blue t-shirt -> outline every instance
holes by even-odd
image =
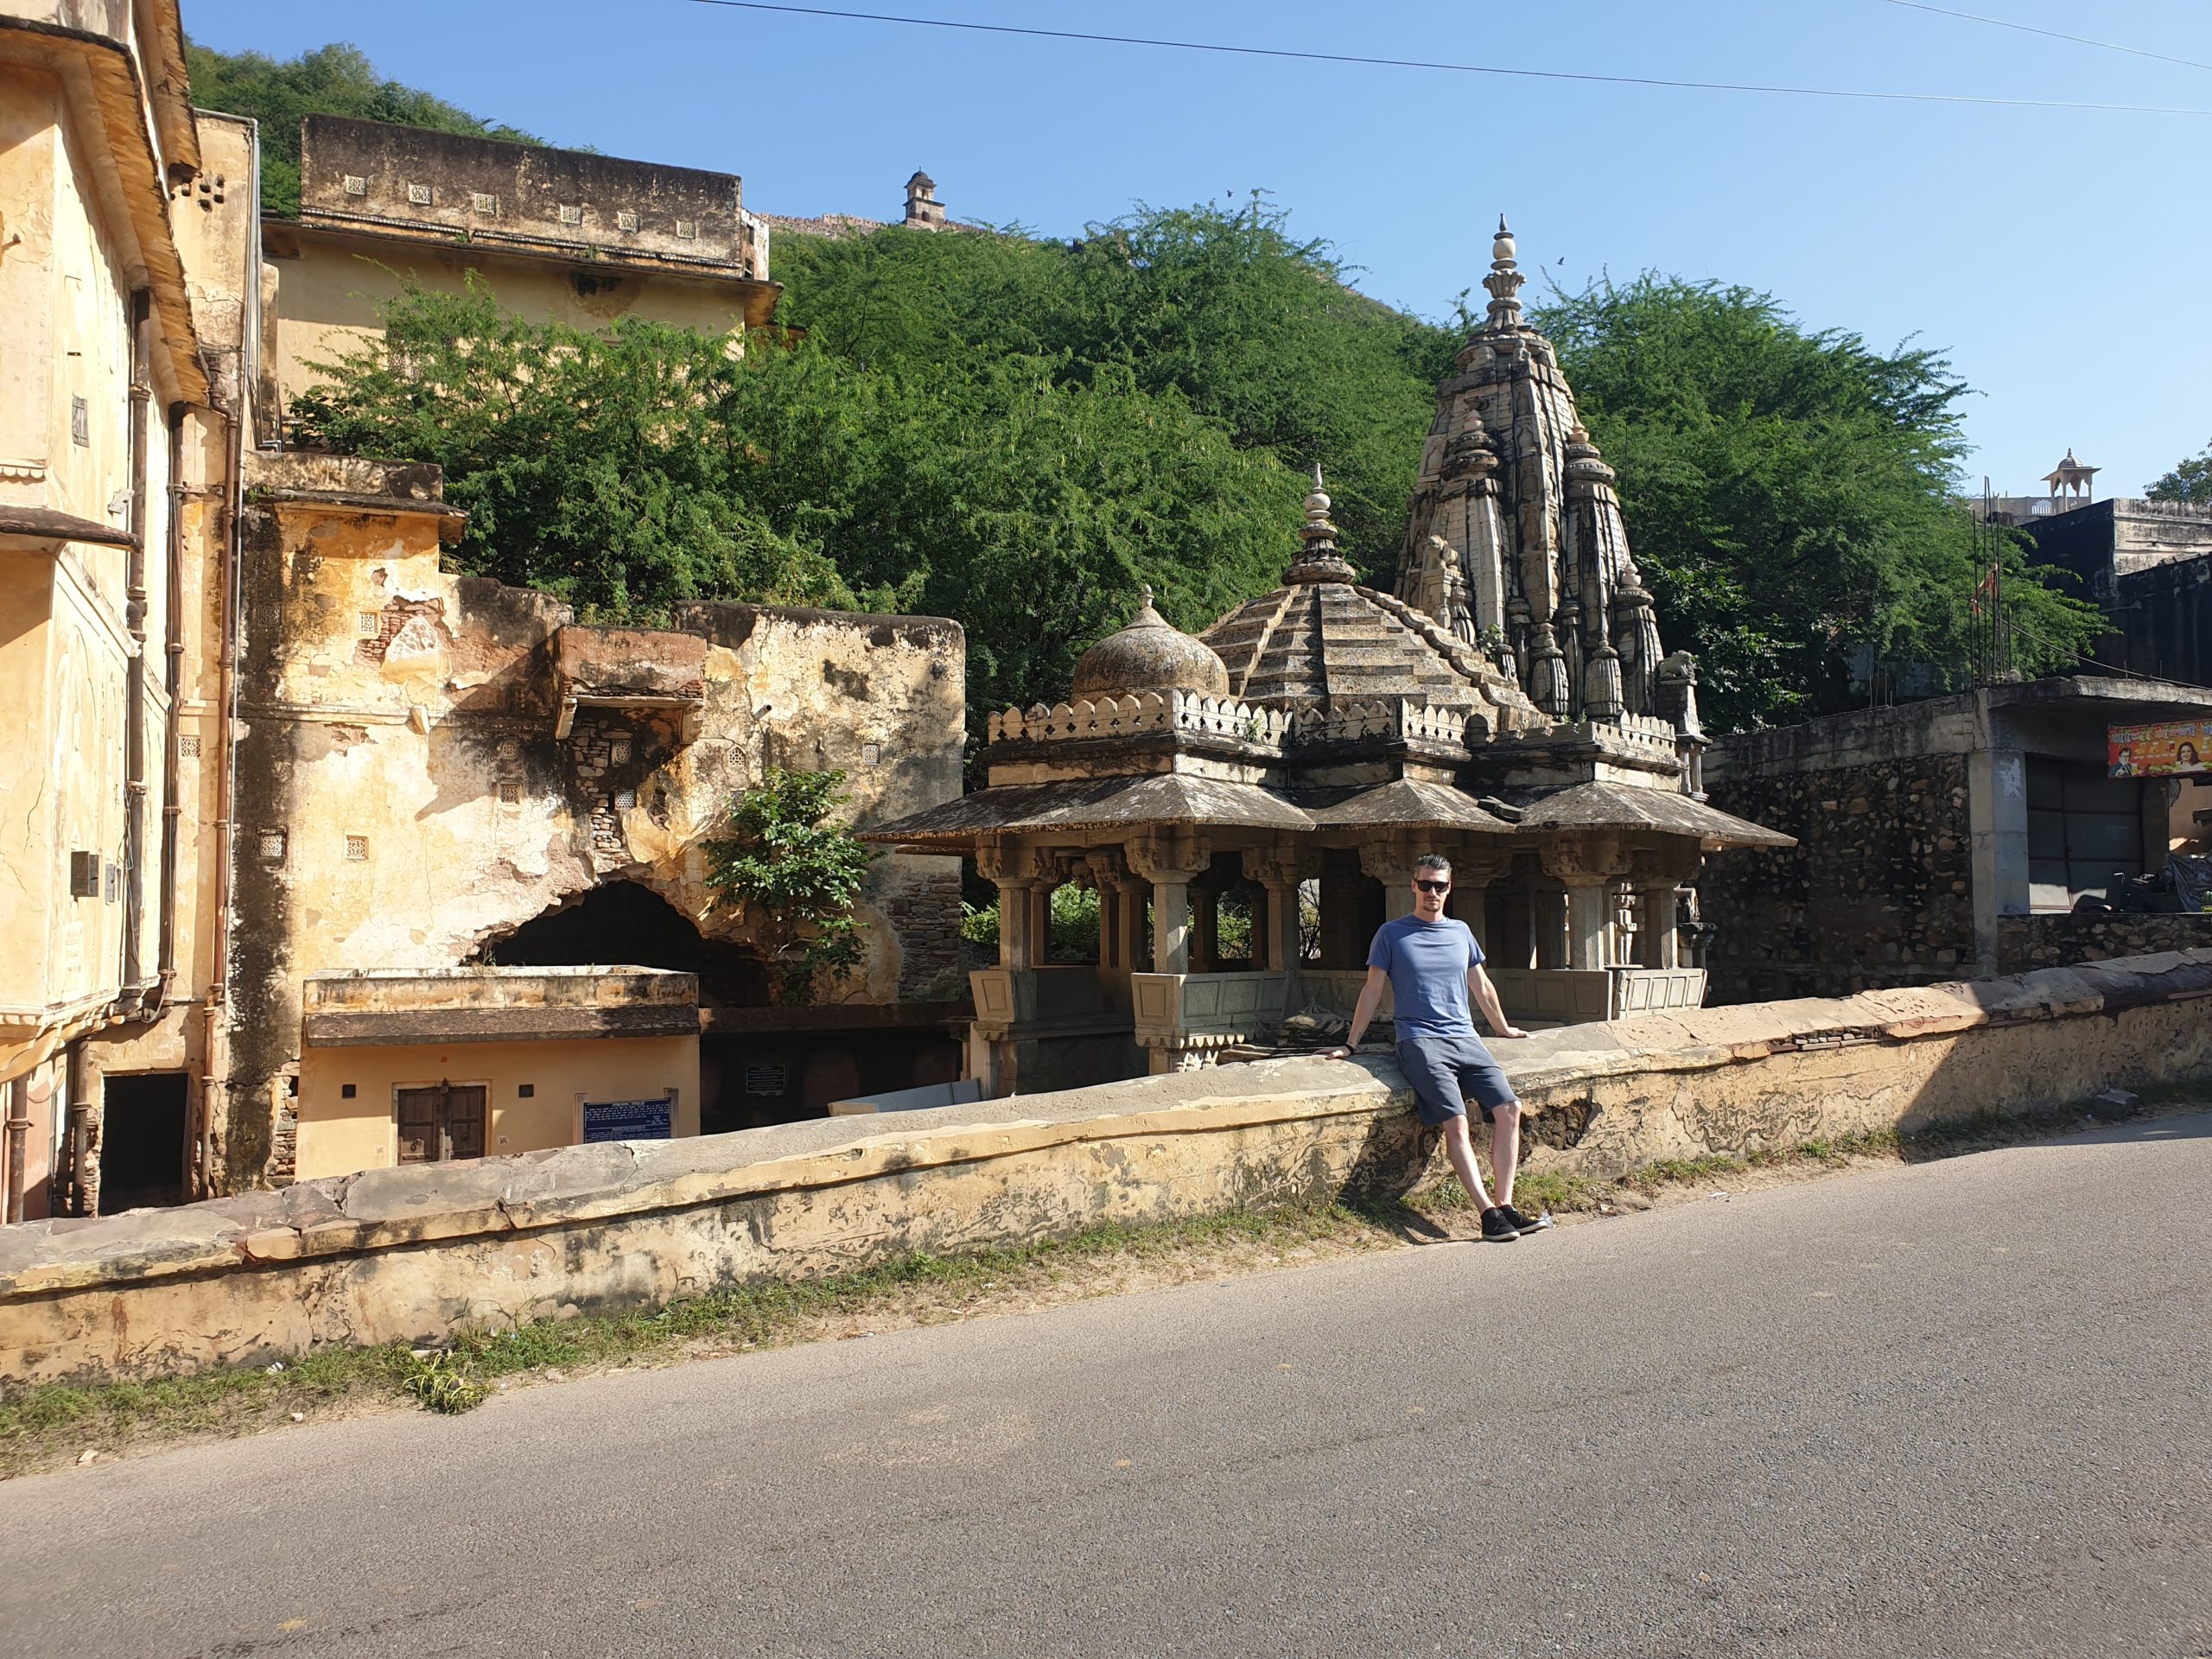
[[[1468,988],[1470,969],[1484,960],[1484,952],[1465,923],[1447,917],[1431,923],[1409,913],[1385,924],[1375,935],[1368,957],[1369,966],[1382,968],[1389,976],[1394,999],[1394,1023],[1401,1041],[1409,1036],[1471,1034],[1473,1028]]]

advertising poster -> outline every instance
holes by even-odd
[[[2210,770],[2204,757],[2212,753],[2212,720],[2187,720],[2108,728],[2108,766],[2111,777],[2119,778],[2202,774]]]

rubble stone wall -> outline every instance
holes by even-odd
[[[1712,803],[1724,810],[1797,837],[1796,847],[1776,851],[1737,851],[1713,857],[1698,880],[1700,917],[1715,925],[1707,951],[1712,1003],[1737,1003],[1779,997],[1845,995],[1863,989],[1923,984],[1956,977],[1974,965],[1975,954],[1967,757],[1938,753],[1878,760],[1858,765],[1765,776],[1745,771],[1713,782]]]
[[[2212,913],[2083,914],[2063,913],[2005,917],[1999,919],[1999,972],[2019,973],[2060,964],[2137,957],[2163,951],[2189,951],[2212,948]]]
[[[586,1146],[448,1165],[383,1169],[158,1211],[0,1228],[0,1378],[11,1382],[153,1376],[288,1358],[327,1343],[437,1342],[463,1329],[651,1305],[734,1284],[796,1280],[856,1269],[920,1249],[940,1252],[1070,1234],[1103,1221],[1150,1222],[1242,1206],[1409,1188],[1436,1169],[1435,1139],[1419,1131],[1404,1082],[1385,1058],[1349,1063],[1292,1058],[861,1121],[844,1117],[683,1141]],[[2212,1076],[2212,951],[2194,951],[1851,996],[1700,1010],[1553,1031],[1503,1046],[1502,1058],[1532,1112],[1530,1166],[1609,1176],[1661,1158],[1786,1147],[1813,1138],[2075,1103],[2104,1088]]]

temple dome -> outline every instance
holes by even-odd
[[[1143,693],[1165,693],[1173,690],[1223,697],[1230,691],[1228,671],[1221,658],[1209,646],[1169,625],[1152,606],[1152,588],[1144,587],[1141,606],[1128,625],[1095,645],[1079,658],[1074,672],[1071,693],[1075,698],[1093,700]]]

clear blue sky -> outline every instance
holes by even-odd
[[[209,46],[289,55],[334,39],[358,44],[385,73],[561,143],[739,173],[753,210],[897,217],[906,175],[925,168],[955,215],[1067,235],[1142,202],[1176,206],[1263,188],[1293,212],[1295,230],[1332,240],[1375,296],[1433,318],[1482,276],[1498,213],[1519,232],[1523,262],[1567,285],[1649,268],[1768,289],[1808,325],[1942,346],[1972,386],[1970,472],[2026,493],[2067,447],[2104,469],[2097,493],[2130,493],[2212,438],[2212,337],[2202,326],[2212,251],[2207,183],[2212,118],[1871,102],[1529,80],[1020,39],[729,10],[680,0],[401,0],[347,7],[289,0],[183,0],[188,30]],[[1505,7],[1433,0],[1052,3],[1048,0],[829,0],[907,15],[1605,74],[2212,108],[2212,73],[1871,0],[1589,0]],[[2212,7],[2194,0],[1947,0],[1955,9],[2212,64]]]

